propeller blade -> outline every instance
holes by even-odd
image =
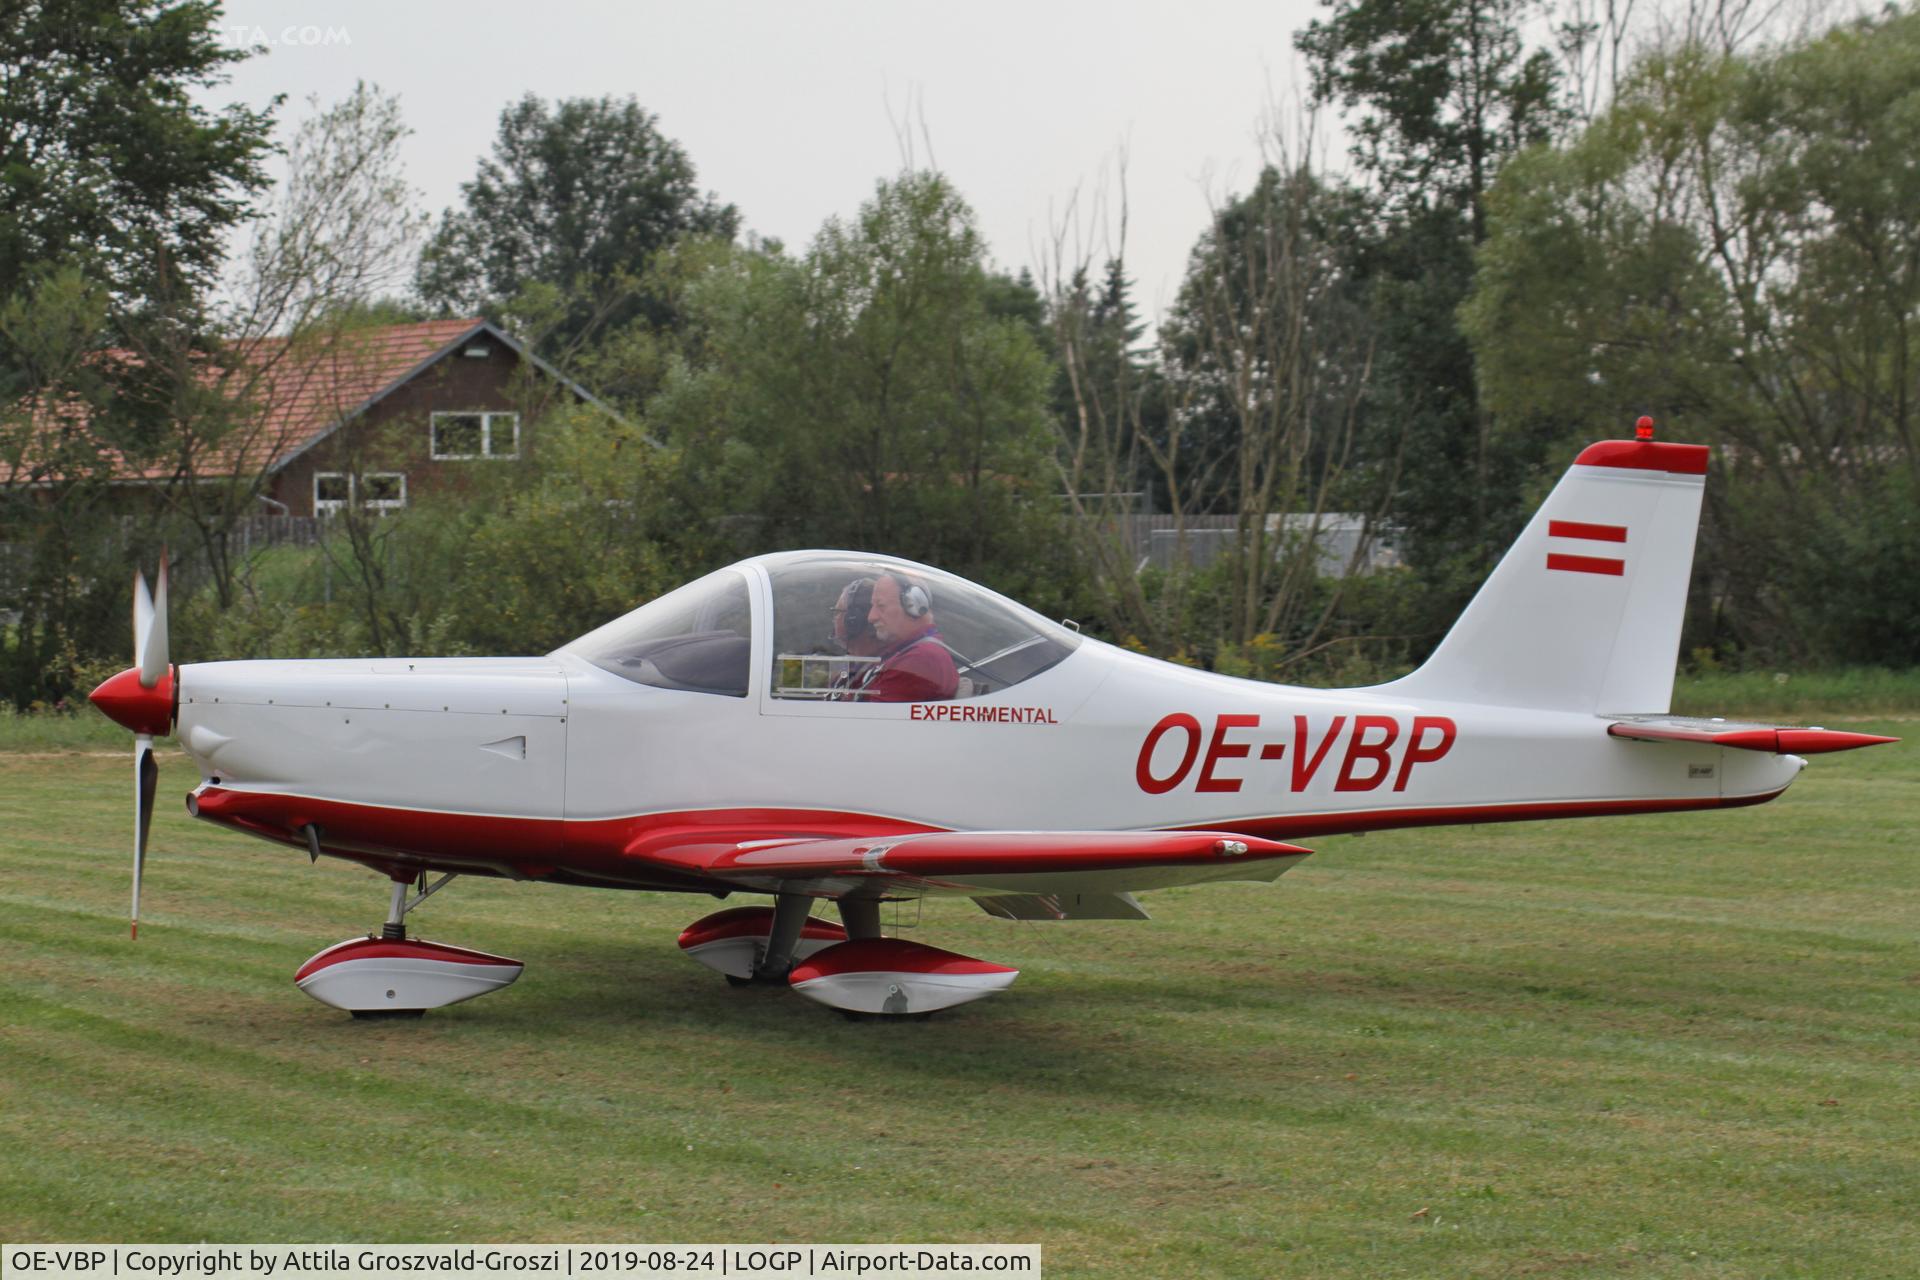
[[[169,574],[167,558],[163,549],[159,568],[155,595],[147,606],[147,625],[143,634],[140,624],[140,603],[145,594],[144,581],[136,580],[136,658],[140,671],[140,684],[146,688],[153,688],[166,672],[168,665],[168,586]]]
[[[144,670],[142,659],[153,624],[154,616],[154,603],[142,571],[136,567],[134,583],[133,614],[133,653],[134,665],[141,668],[144,687]]]
[[[146,735],[137,735],[135,751],[135,811],[134,852],[131,909],[131,937],[137,940],[142,875],[157,791],[158,769],[152,748],[152,739]]]

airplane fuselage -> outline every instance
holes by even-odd
[[[305,849],[314,825],[322,850],[394,872],[432,868],[589,884],[705,891],[713,884],[660,869],[657,854],[779,837],[863,837],[933,830],[1220,830],[1283,839],[1396,827],[1708,808],[1756,803],[1780,794],[1804,761],[1704,744],[1622,742],[1600,716],[1397,698],[1390,687],[1322,692],[1196,672],[1086,640],[1057,666],[995,695],[931,704],[783,700],[760,678],[740,697],[636,685],[564,651],[544,658],[278,661],[182,665],[178,736],[206,778],[192,798],[197,815]]]

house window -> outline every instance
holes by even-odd
[[[482,458],[517,459],[519,451],[519,415],[514,412],[450,412],[433,414],[431,424],[431,456],[437,460],[456,460]]]
[[[316,514],[331,514],[344,508],[348,503],[351,490],[351,478],[345,474],[333,473],[317,473],[314,478],[314,510]]]
[[[344,509],[352,502],[357,492],[361,508],[376,511],[398,509],[406,506],[406,478],[404,473],[364,473],[357,477],[344,473],[316,473],[314,480],[314,512],[319,515],[331,514]]]
[[[389,510],[401,508],[406,505],[406,482],[404,473],[367,473],[357,477],[361,505],[368,509]]]

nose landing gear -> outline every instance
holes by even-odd
[[[406,936],[404,915],[454,878],[450,872],[408,900],[409,879],[395,878],[388,919],[379,935],[349,939],[322,950],[307,961],[294,976],[297,987],[320,1002],[352,1013],[357,1018],[418,1018],[424,1012],[489,993],[513,983],[525,967],[518,960]]]

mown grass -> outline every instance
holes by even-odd
[[[1910,715],[1920,711],[1920,671],[1899,671],[1882,668],[1845,668],[1809,671],[1780,670],[1732,672],[1712,671],[1681,676],[1675,684],[1673,711],[1685,715],[1724,715],[1808,720],[1816,717]]]
[[[0,752],[131,749],[131,739],[126,731],[87,705],[76,710],[21,712],[0,702]]]
[[[1319,842],[1320,853],[1273,887],[1212,887],[1150,895],[1153,924],[1007,925],[963,903],[929,905],[914,937],[1022,967],[1012,992],[920,1024],[850,1024],[782,990],[735,991],[674,953],[673,936],[711,900],[460,880],[419,912],[421,934],[519,956],[530,968],[516,987],[410,1024],[360,1024],[307,1000],[289,979],[310,952],[378,922],[386,894],[375,876],[190,822],[178,804],[189,766],[166,755],[140,942],[125,938],[127,772],[119,758],[64,752],[0,757],[0,1239],[25,1240],[999,1240],[1043,1242],[1050,1276],[1913,1276],[1920,1253],[1920,1110],[1914,1107],[1920,991],[1920,869],[1910,844],[1920,805],[1920,756],[1898,746],[1822,759],[1776,804],[1718,814],[1397,833]]]

